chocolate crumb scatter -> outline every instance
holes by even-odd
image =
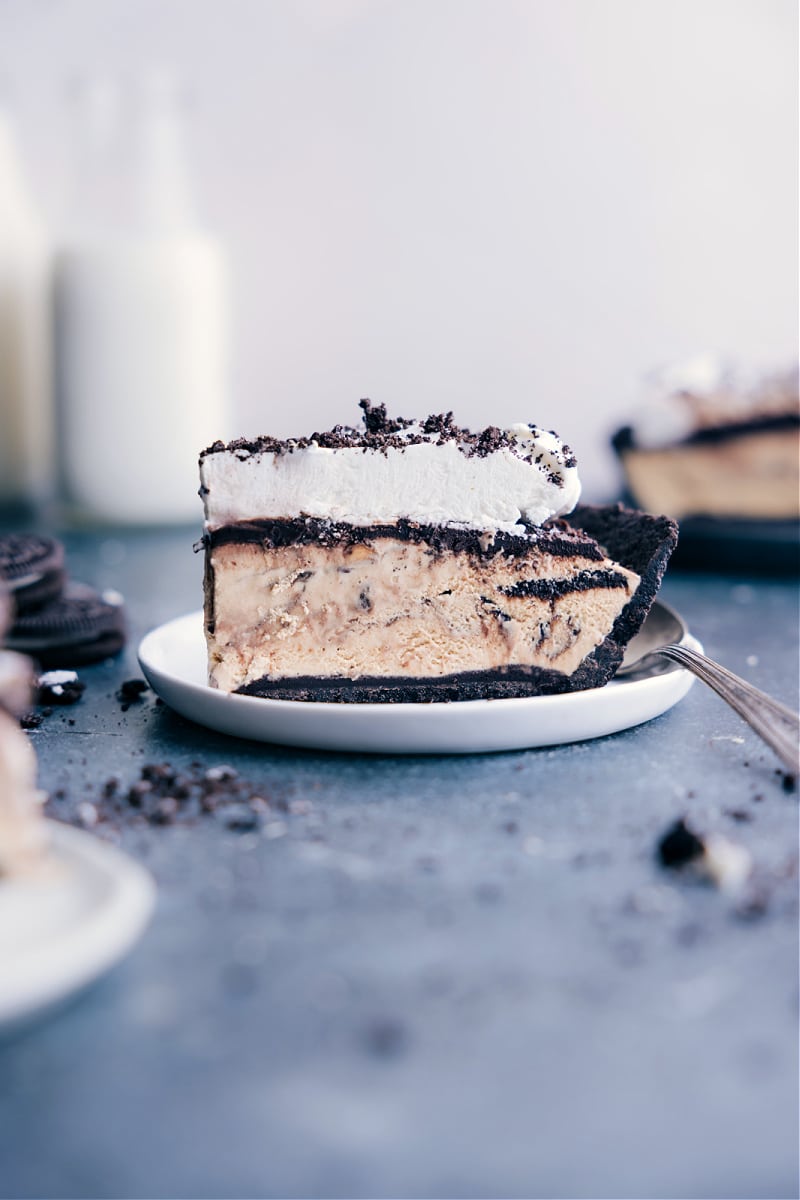
[[[74,671],[60,671],[54,670],[41,675],[38,679],[36,685],[36,705],[41,706],[55,705],[64,706],[73,705],[81,699],[85,690],[85,683],[81,681]]]
[[[751,854],[745,847],[719,834],[714,833],[701,837],[681,818],[672,825],[658,842],[656,854],[658,860],[664,868],[683,872],[739,899],[745,894],[745,889],[752,885],[754,870]]]
[[[234,768],[225,764],[208,767],[195,762],[186,770],[178,769],[169,762],[143,764],[139,777],[126,787],[117,776],[109,777],[99,789],[99,795],[94,804],[93,826],[111,828],[142,824],[157,826],[191,824],[213,815],[233,832],[255,832],[265,826],[268,834],[272,814],[308,813],[311,809],[310,801],[294,807],[282,796],[269,794],[265,787],[242,778]],[[86,811],[80,803],[72,807],[68,794],[61,788],[50,796],[48,803],[57,807],[56,816],[86,826]]]
[[[682,817],[671,826],[658,842],[657,849],[657,859],[663,867],[671,869],[678,869],[702,857],[705,851],[704,843],[689,827]]]
[[[121,707],[121,712],[127,712],[131,705],[141,701],[145,692],[149,691],[149,685],[143,680],[138,678],[134,678],[124,681],[118,690],[116,695]]]

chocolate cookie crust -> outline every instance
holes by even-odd
[[[678,543],[679,530],[676,522],[665,516],[655,516],[619,504],[608,506],[579,506],[569,517],[570,524],[595,539],[608,555],[640,576],[641,582],[636,592],[615,623],[610,637],[620,648],[620,656],[614,668],[620,664],[625,647],[642,626],[658,591],[670,558]]]

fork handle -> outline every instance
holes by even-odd
[[[686,668],[714,690],[737,712],[774,751],[791,774],[796,776],[800,769],[800,717],[790,709],[776,701],[716,662],[686,646],[670,645],[652,652],[670,659]]]

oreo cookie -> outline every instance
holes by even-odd
[[[43,607],[18,617],[5,639],[7,648],[32,656],[44,668],[70,668],[97,662],[117,654],[124,646],[126,637],[123,599],[118,593],[107,591],[101,594],[84,584],[69,582],[60,597]]]
[[[0,580],[9,590],[18,616],[34,611],[59,597],[65,584],[64,549],[62,544],[54,538],[42,535],[13,533],[0,536]]]

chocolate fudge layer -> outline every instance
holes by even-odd
[[[631,549],[627,559],[607,555],[594,535],[552,517],[573,507],[579,489],[573,456],[555,437],[529,425],[472,435],[441,416],[422,423],[388,422],[383,411],[365,407],[366,433],[340,429],[304,442],[279,443],[269,440],[212,447],[200,460],[206,511],[205,612],[210,684],[226,691],[291,699],[351,701],[418,701],[541,694],[602,685],[620,662],[624,646],[645,617],[676,537],[672,523],[613,508],[605,517]],[[332,517],[346,504],[349,520]]]

